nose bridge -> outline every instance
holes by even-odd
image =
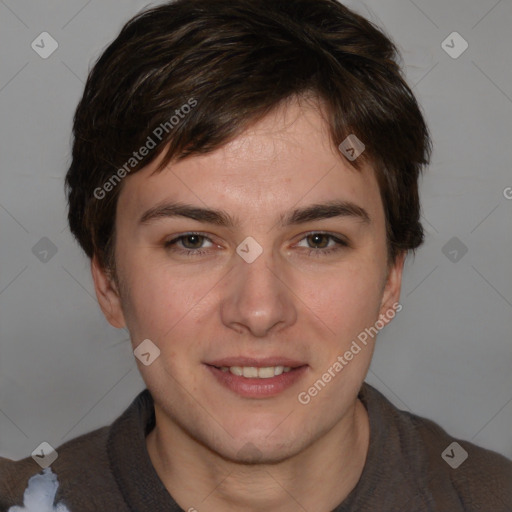
[[[246,239],[237,250],[242,260],[237,262],[237,273],[239,280],[237,288],[241,299],[258,302],[261,301],[269,304],[277,300],[281,294],[280,285],[282,285],[276,277],[276,273],[275,265],[276,259],[272,247],[268,243],[264,248],[253,239],[249,240]],[[261,309],[264,304],[260,304]]]
[[[235,261],[235,267],[232,280],[222,306],[222,312],[223,322],[239,330],[241,326],[256,336],[263,336],[271,329],[279,324],[284,325],[294,321],[295,315],[294,307],[286,286],[278,276],[285,274],[284,269],[279,270],[276,266],[283,263],[280,258],[276,256],[270,243],[264,247],[257,242],[254,238],[248,237],[237,248],[238,257]]]

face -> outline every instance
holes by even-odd
[[[93,261],[93,274],[100,305],[113,326],[128,326],[134,350],[145,338],[151,340],[161,353],[148,367],[136,360],[143,378],[154,399],[158,420],[178,429],[229,460],[243,460],[249,456],[243,448],[254,444],[262,461],[278,461],[304,450],[351,413],[371,359],[374,339],[370,336],[357,353],[353,343],[359,335],[390,311],[398,300],[403,259],[388,267],[384,210],[372,169],[355,170],[329,142],[328,130],[317,105],[294,102],[284,105],[221,148],[206,155],[192,156],[155,174],[159,159],[125,180],[118,202],[116,225],[116,256],[119,290]],[[352,349],[353,358],[344,357]]]

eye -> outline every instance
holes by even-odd
[[[186,233],[164,243],[164,247],[168,250],[189,256],[202,255],[207,253],[208,251],[203,250],[203,243],[208,240],[211,248],[214,244],[208,237],[199,233]]]
[[[205,235],[200,233],[191,232],[183,234],[168,241],[164,242],[165,249],[179,255],[183,255],[192,257],[205,255],[209,253],[209,249],[215,246],[211,239]],[[313,232],[302,238],[297,247],[301,247],[306,249],[306,254],[309,256],[319,257],[329,255],[339,251],[350,246],[347,242],[329,233],[317,232]],[[204,243],[210,244],[205,248]],[[302,245],[305,241],[306,246]]]
[[[328,233],[318,232],[311,233],[304,237],[298,245],[304,241],[308,244],[306,247],[316,246],[310,249],[306,251],[308,255],[320,256],[337,252],[349,246],[347,242],[335,236]],[[328,244],[332,241],[331,245]]]

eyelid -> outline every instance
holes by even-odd
[[[215,244],[210,235],[202,232],[198,232],[194,231],[192,232],[187,232],[173,236],[173,238],[168,239],[164,240],[164,246],[168,247],[180,241],[189,236],[195,236],[193,235],[199,236],[209,241],[213,244]],[[190,248],[189,251],[193,251]]]
[[[314,231],[309,231],[305,233],[298,235],[300,237],[299,242],[310,236],[315,235],[324,235],[332,240],[339,242],[346,245],[349,245],[349,240],[343,235],[339,233],[334,233],[326,231],[316,230],[318,231],[312,230]]]
[[[348,245],[349,243],[345,236],[341,234],[337,233],[333,233],[325,231],[316,231],[314,230],[299,234],[299,242],[303,240],[309,236],[316,235],[326,235],[332,239],[337,240]],[[168,240],[163,241],[166,246],[172,243],[187,237],[195,235],[200,236],[214,243],[210,235],[207,233],[195,231],[179,234]]]
[[[344,235],[336,233],[336,234],[324,231],[313,231],[315,230],[299,234],[299,243],[305,240],[310,236],[317,235],[324,235],[335,244],[324,248],[318,248],[302,247],[303,251],[306,251],[307,255],[317,257],[326,256],[351,247],[351,245]],[[196,235],[200,237],[214,245],[217,245],[207,233],[195,232],[186,232],[173,237],[173,238],[164,242],[164,249],[190,257],[208,254],[210,247],[191,249],[179,247],[175,249],[170,248],[174,246],[187,237]]]

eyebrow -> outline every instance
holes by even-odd
[[[285,214],[280,215],[278,223],[281,227],[296,225],[319,220],[337,217],[344,217],[351,218],[366,224],[370,224],[371,220],[367,211],[353,202],[340,200],[335,200],[324,203],[313,204],[303,208],[299,208]],[[140,218],[139,223],[143,225],[162,218],[183,217],[223,227],[232,228],[239,223],[238,217],[233,217],[223,210],[210,209],[182,203],[165,202],[151,208],[144,212]]]

